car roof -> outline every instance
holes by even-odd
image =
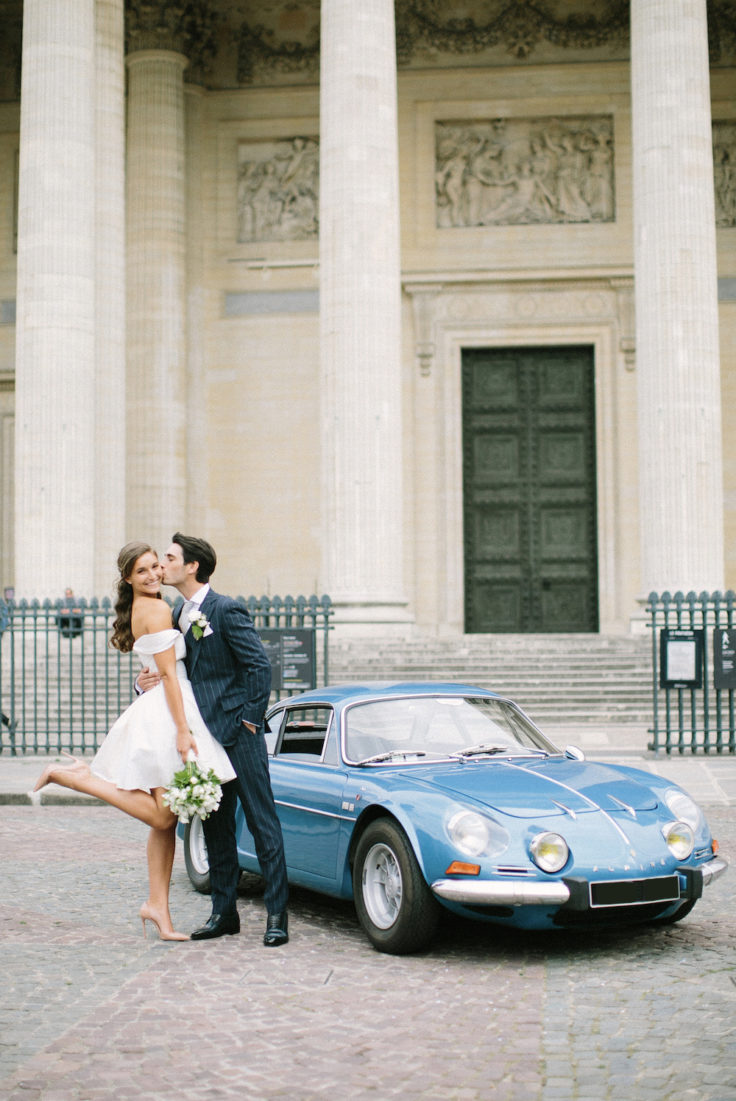
[[[311,690],[278,702],[282,703],[322,703],[337,706],[398,696],[423,695],[433,694],[442,695],[460,695],[483,696],[491,698],[500,698],[500,694],[475,686],[449,682],[420,682],[383,681],[379,682],[357,683],[333,685]]]

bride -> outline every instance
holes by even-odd
[[[151,827],[147,845],[149,896],[140,911],[144,934],[146,920],[155,925],[162,940],[188,940],[188,936],[174,931],[169,909],[169,888],[175,852],[176,817],[163,801],[164,790],[192,750],[205,773],[211,767],[223,784],[236,776],[225,751],[210,734],[200,714],[184,668],[186,648],[182,633],[172,627],[171,609],[161,597],[162,570],[156,552],[146,543],[132,542],[123,547],[118,556],[119,576],[111,645],[122,652],[133,651],[145,667],[154,658],[162,683],[139,696],[114,724],[91,764],[74,758],[73,766],[49,765],[36,782],[34,792],[51,782],[95,797],[117,807]]]

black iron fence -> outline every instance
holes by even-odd
[[[724,593],[651,593],[648,600],[649,625],[652,631],[653,707],[653,738],[650,749],[682,754],[736,753],[736,594],[730,590]]]
[[[109,646],[114,609],[110,600],[72,598],[53,601],[0,601],[0,751],[12,754],[55,753],[65,750],[80,752],[95,750],[116,718],[134,698],[138,661],[130,654],[122,654]],[[329,674],[329,634],[332,609],[330,597],[253,597],[237,599],[247,607],[262,638],[272,665],[275,698],[327,682]]]

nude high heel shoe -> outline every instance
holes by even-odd
[[[52,773],[57,770],[60,766],[53,764],[46,767],[41,774],[35,784],[32,790],[35,793],[52,782]]]
[[[171,932],[162,931],[161,924],[161,919],[159,915],[155,914],[148,904],[144,902],[139,914],[142,922],[144,938],[146,938],[146,921],[150,921],[156,928],[160,939],[164,941],[187,941],[190,939],[188,935],[176,932],[172,930]]]
[[[63,772],[72,773],[82,773],[89,774],[90,770],[87,763],[67,752],[62,750],[61,755],[70,759],[74,763],[70,765],[61,765],[57,763],[52,763],[45,768],[32,790],[36,792],[53,782],[53,773]]]

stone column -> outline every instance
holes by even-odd
[[[58,597],[68,585],[81,595],[91,594],[95,548],[95,121],[94,98],[95,62],[95,0],[25,0],[24,9],[20,140],[16,346],[16,594],[20,597]]]
[[[641,501],[642,591],[722,589],[724,572],[723,495],[715,226],[706,0],[631,0],[631,61],[633,136],[636,336],[638,387],[640,496]]]
[[[206,382],[204,337],[205,323],[204,250],[205,246],[204,221],[202,208],[203,196],[204,89],[188,82],[185,87],[186,163],[186,201],[189,230],[187,237],[187,420],[188,432],[186,518],[191,530],[206,532],[209,503],[201,485],[202,471],[208,467],[207,431],[207,410],[204,398]]]
[[[96,418],[94,595],[109,596],[118,551],[126,540],[125,517],[126,456],[125,449],[125,89],[123,0],[96,0],[96,291],[95,412]]]
[[[148,540],[162,553],[170,541],[171,533],[186,520],[186,260],[184,150],[184,69],[188,60],[174,50],[142,49],[127,56],[128,74],[127,265],[128,304],[127,317],[128,377],[127,384],[127,537]]]
[[[402,456],[399,216],[395,40],[393,0],[369,0],[356,6],[351,0],[321,0],[320,230],[323,499],[323,587],[337,605],[336,622],[385,629],[407,620],[403,580]]]

